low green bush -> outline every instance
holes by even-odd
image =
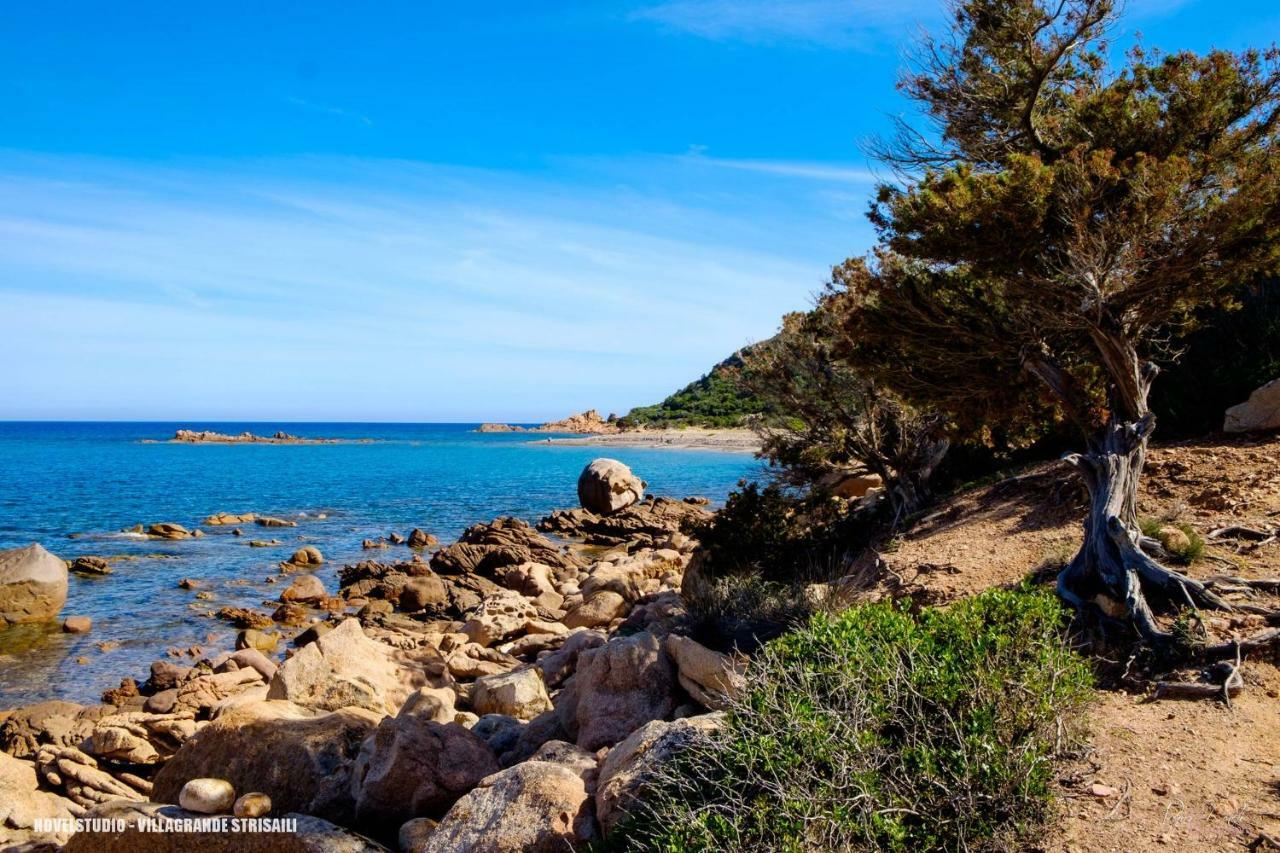
[[[926,609],[917,614],[888,603],[861,605],[835,616],[817,614],[807,626],[768,645],[751,661],[748,692],[735,701],[720,732],[694,744],[666,764],[647,788],[641,804],[606,840],[605,849],[666,851],[949,850],[1016,847],[1046,815],[1054,759],[1090,689],[1090,668],[1063,642],[1064,614],[1056,598],[1044,592],[993,590],[945,609]]]

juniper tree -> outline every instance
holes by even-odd
[[[913,399],[951,411],[959,424],[1033,422],[1050,410],[1075,425],[1084,437],[1083,450],[1068,456],[1092,495],[1083,545],[1059,578],[1060,595],[1078,608],[1124,617],[1153,645],[1169,646],[1176,638],[1155,616],[1160,607],[1232,608],[1214,589],[1160,564],[1158,547],[1138,530],[1137,491],[1155,421],[1148,400],[1167,329],[1193,321],[1197,309],[1230,302],[1230,288],[1280,267],[1280,63],[1276,50],[1167,54],[1134,48],[1117,68],[1109,65],[1106,35],[1115,11],[1113,0],[968,0],[953,6],[953,25],[944,37],[927,40],[901,88],[923,108],[925,125],[901,122],[897,136],[879,150],[898,170],[899,182],[882,186],[870,213],[883,241],[872,257],[850,261],[835,271],[850,300],[845,332],[862,367]],[[1252,642],[1276,640],[1276,630]]]
[[[763,441],[762,453],[791,485],[820,489],[823,481],[833,473],[878,475],[883,482],[895,524],[925,506],[931,498],[931,477],[950,446],[945,434],[945,418],[938,413],[918,410],[849,365],[842,346],[839,325],[844,295],[833,291],[825,295],[811,312],[786,315],[778,336],[746,353],[736,380],[766,405],[766,412],[752,423]]]

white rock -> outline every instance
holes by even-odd
[[[236,799],[233,786],[225,780],[213,778],[199,778],[188,781],[179,792],[179,806],[190,811],[207,814],[223,814],[231,810]]]

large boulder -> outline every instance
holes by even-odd
[[[621,818],[641,800],[644,787],[653,781],[663,765],[698,739],[703,738],[723,725],[723,714],[715,713],[668,722],[655,720],[639,728],[610,751],[600,766],[595,788],[596,814],[603,833],[609,834]]]
[[[593,804],[582,778],[567,767],[543,761],[528,761],[486,777],[475,790],[458,800],[424,841],[409,849],[414,853],[558,853],[588,841],[596,835],[593,816]]]
[[[484,524],[477,524],[465,530],[457,542],[436,552],[431,559],[430,566],[438,573],[449,575],[477,574],[487,578],[493,577],[503,568],[529,562],[541,563],[556,569],[582,569],[586,564],[574,555],[561,549],[522,520],[508,517]]]
[[[344,824],[354,819],[355,803],[351,791],[354,770],[363,740],[376,728],[380,715],[361,708],[347,708],[320,716],[289,702],[265,701],[234,709],[212,722],[184,744],[162,767],[154,779],[153,801],[175,803],[184,784],[194,778],[220,778],[230,782],[237,792],[260,792],[269,795],[276,811],[322,815]]]
[[[681,531],[702,525],[712,517],[712,513],[702,503],[650,496],[610,514],[598,514],[582,508],[559,510],[537,522],[537,529],[562,536],[583,539],[587,544],[602,545],[638,544],[644,547],[661,547],[671,544],[679,544],[681,550],[692,550],[692,542]]]
[[[1225,415],[1224,431],[1228,433],[1259,432],[1280,429],[1280,377],[1256,389],[1245,402],[1228,409]]]
[[[589,752],[618,743],[647,722],[667,718],[677,706],[676,671],[661,642],[648,631],[626,637],[617,637],[602,646],[581,651],[577,664],[577,671],[570,685],[557,696],[556,709],[566,730],[576,735],[576,744]]]
[[[694,700],[710,710],[725,710],[728,706],[728,700],[743,691],[746,685],[742,663],[727,655],[713,651],[687,637],[671,634],[666,637],[665,649],[676,665],[679,683]]]
[[[18,758],[33,758],[41,746],[69,747],[78,745],[91,734],[98,719],[118,712],[115,707],[104,705],[87,707],[60,700],[51,700],[15,709],[7,714],[0,726],[0,750]]]
[[[495,756],[483,740],[461,725],[436,722],[428,702],[407,705],[397,716],[384,719],[362,746],[350,783],[358,820],[367,826],[394,827],[414,817],[438,817],[485,777],[499,769]]]
[[[305,814],[274,812],[267,820],[280,819],[279,831],[219,831],[212,826],[209,831],[181,832],[157,832],[154,827],[169,821],[199,820],[207,817],[175,806],[156,803],[111,802],[92,809],[85,817],[94,821],[89,828],[72,836],[63,853],[187,853],[198,850],[202,853],[385,853],[385,848],[327,820]],[[121,823],[125,827],[122,832],[117,828]],[[152,828],[139,827],[143,822]],[[203,828],[210,824],[195,824]]]
[[[608,515],[640,501],[643,497],[646,483],[632,473],[630,468],[623,463],[613,459],[602,458],[589,462],[580,475],[577,485],[578,497],[584,509],[597,514]]]
[[[470,701],[474,712],[481,715],[500,714],[523,720],[530,720],[553,707],[538,669],[531,668],[482,677],[476,680]]]
[[[270,682],[267,698],[285,700],[310,708],[332,710],[352,706],[368,709],[381,714],[395,713],[410,693],[399,668],[390,656],[390,648],[366,637],[357,619],[346,619],[337,627],[304,646],[278,668]]]
[[[68,584],[67,564],[37,543],[24,547],[0,551],[0,629],[7,624],[53,620],[66,602]]]
[[[14,758],[5,753],[0,753],[0,848],[31,842],[64,842],[68,833],[39,831],[37,821],[68,821],[83,811],[72,802],[58,795],[39,790],[35,768],[31,763]]]

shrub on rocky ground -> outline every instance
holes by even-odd
[[[1089,667],[1063,643],[1063,610],[1052,596],[1039,592],[994,590],[944,609],[926,609],[915,615],[888,603],[862,605],[833,616],[818,614],[805,628],[771,643],[751,662],[750,690],[734,701],[723,730],[694,742],[659,773],[630,815],[606,841],[606,850],[703,850],[968,849],[1014,845],[1046,815],[1054,758],[1089,690]]]

